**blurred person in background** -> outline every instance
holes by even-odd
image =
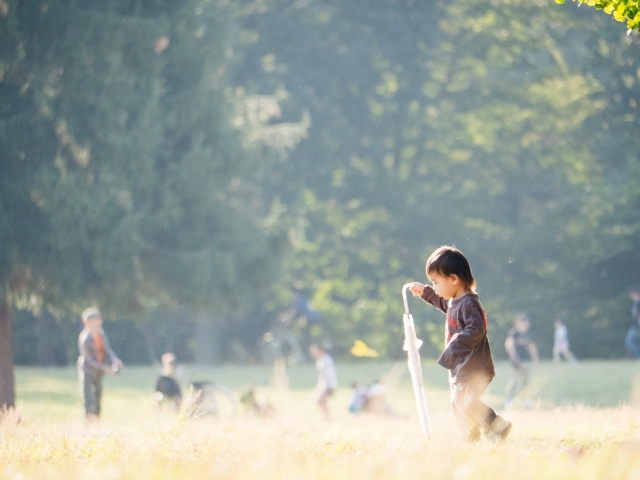
[[[361,383],[356,381],[352,383],[353,393],[348,409],[350,413],[358,413],[362,412],[367,402],[367,390]]]
[[[327,352],[325,348],[316,344],[311,344],[309,348],[310,354],[315,361],[318,374],[318,378],[314,393],[317,402],[321,408],[327,420],[331,419],[328,405],[328,399],[332,396],[334,391],[337,387],[337,374],[334,362],[332,358]]]
[[[176,357],[174,353],[170,352],[166,352],[161,356],[162,370],[162,374],[157,380],[155,397],[158,408],[161,408],[163,401],[167,400],[174,405],[177,410],[180,409],[182,402],[182,396],[181,389],[176,378]]]
[[[505,348],[508,354],[512,369],[512,374],[507,384],[505,406],[507,409],[512,403],[514,398],[525,389],[529,382],[531,370],[531,364],[537,364],[539,359],[537,346],[529,331],[531,323],[526,313],[521,313],[517,315],[513,328],[509,332],[505,344]]]
[[[364,410],[371,413],[380,415],[381,414],[385,415],[396,416],[395,412],[390,407],[387,400],[387,389],[379,380],[375,380],[369,387],[367,391],[367,401]]]
[[[364,412],[379,415],[384,415],[397,416],[388,404],[387,397],[387,388],[377,378],[367,389],[359,382],[355,382],[351,385],[354,391],[349,407],[350,413],[357,413]]]
[[[630,291],[630,299],[632,300],[631,313],[631,324],[625,338],[625,345],[630,358],[635,359],[640,358],[640,288],[635,288]]]
[[[81,315],[84,328],[79,336],[78,345],[80,354],[77,364],[87,423],[98,420],[101,410],[102,382],[103,374],[116,375],[123,366],[122,362],[115,354],[111,348],[106,334],[102,328],[102,319],[100,311],[96,308],[86,308]]]
[[[572,363],[576,363],[577,359],[571,351],[569,345],[567,328],[561,320],[557,319],[554,323],[554,337],[553,356],[554,362],[560,362],[561,356]]]

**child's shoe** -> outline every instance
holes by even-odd
[[[488,440],[494,443],[498,443],[504,441],[508,436],[510,432],[512,427],[512,423],[500,416],[498,414],[489,427],[487,431],[486,436]]]

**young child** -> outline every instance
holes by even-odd
[[[493,360],[487,335],[486,315],[475,292],[476,284],[467,260],[461,252],[454,247],[444,246],[434,251],[428,259],[426,265],[426,274],[433,287],[416,283],[410,289],[414,296],[418,296],[446,314],[445,347],[437,363],[449,370],[449,379],[453,411],[459,431],[466,440],[473,442],[479,440],[482,430],[490,441],[497,442],[506,439],[513,425],[498,415],[489,407],[480,401],[481,396],[495,375]]]
[[[528,384],[531,373],[532,364],[536,366],[539,362],[539,358],[537,346],[530,332],[531,321],[526,313],[522,312],[516,316],[513,328],[509,330],[505,343],[505,348],[508,354],[512,369],[511,376],[507,383],[506,392],[505,408],[509,408],[516,396],[522,394]],[[529,406],[531,402],[525,401],[523,406]]]
[[[577,363],[578,360],[572,352],[569,345],[568,334],[566,325],[560,319],[556,319],[554,323],[554,337],[553,356],[554,362],[559,362],[562,356],[571,363]]]
[[[330,420],[330,414],[328,406],[328,399],[333,395],[333,391],[337,388],[337,375],[334,361],[324,348],[316,344],[311,344],[309,350],[312,357],[315,360],[318,373],[318,379],[315,390],[316,399],[324,414],[326,420]]]
[[[176,379],[176,356],[171,352],[166,352],[161,356],[162,374],[157,380],[155,397],[158,409],[160,409],[164,400],[167,400],[175,406],[176,410],[180,410],[182,403],[182,395],[180,386]]]
[[[111,375],[116,375],[123,364],[110,347],[108,339],[102,327],[102,318],[98,308],[86,308],[81,315],[84,327],[79,336],[78,344],[80,353],[78,360],[78,368],[81,387],[83,396],[86,418],[87,422],[96,421],[99,417],[101,408],[102,380],[104,373]]]

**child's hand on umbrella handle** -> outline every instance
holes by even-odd
[[[423,295],[425,286],[419,282],[415,282],[409,289],[413,295],[414,297]]]

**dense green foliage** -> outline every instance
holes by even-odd
[[[278,171],[283,180],[273,186],[293,214],[302,211],[304,229],[296,234],[297,252],[287,270],[297,282],[314,292],[313,300],[323,317],[320,334],[338,341],[343,352],[359,336],[385,354],[399,355],[401,306],[399,287],[409,279],[424,280],[424,260],[437,245],[454,242],[468,255],[479,281],[479,290],[490,319],[496,355],[502,355],[501,342],[517,310],[530,312],[543,353],[550,350],[553,320],[558,315],[567,321],[577,351],[583,355],[620,355],[629,317],[626,289],[637,280],[638,132],[638,41],[582,9],[573,18],[565,10],[544,8],[546,2],[449,2],[445,5],[400,0],[393,2],[274,2],[272,9],[246,18],[247,37],[254,39],[236,71],[235,80],[263,93],[283,88],[287,93],[290,110],[309,107],[313,124],[307,137]],[[415,303],[416,315],[432,339],[429,354],[436,354],[441,344],[441,315]],[[603,280],[604,266],[623,258],[624,274]]]
[[[275,227],[265,228],[260,224],[267,211],[252,188],[250,173],[260,170],[265,155],[245,145],[246,132],[232,124],[239,110],[228,96],[226,76],[232,30],[231,14],[223,4],[195,0],[178,6],[175,2],[102,2],[98,5],[72,1],[15,1],[3,2],[0,18],[0,242],[0,303],[10,301],[13,306],[73,318],[89,303],[99,304],[107,315],[144,318],[159,304],[189,312],[210,308],[219,313],[238,312],[244,288],[257,293],[268,290],[284,240]],[[21,333],[20,317],[16,317],[17,334]],[[51,342],[61,342],[52,331]],[[0,370],[5,373],[8,367],[3,361]]]
[[[599,10],[603,10],[604,12],[613,16],[618,22],[626,22],[629,29],[629,31],[636,30],[640,30],[640,5],[637,1],[631,0],[571,0],[575,2],[577,1],[581,4],[584,3]],[[565,0],[556,0],[557,3],[561,4],[565,3]]]
[[[103,2],[99,8],[73,2],[10,2],[0,19],[0,223],[2,275],[5,286],[19,273],[31,287],[22,289],[63,312],[93,299],[125,316],[163,304],[206,310],[225,317],[226,346],[241,344],[253,356],[259,338],[289,305],[291,285],[308,295],[321,316],[311,335],[334,342],[336,355],[345,354],[355,339],[361,339],[385,356],[401,356],[401,285],[409,280],[425,281],[424,263],[431,250],[442,244],[457,244],[470,259],[488,317],[496,356],[516,311],[529,311],[543,356],[549,353],[554,318],[565,319],[574,351],[580,356],[621,356],[629,321],[627,289],[639,280],[640,41],[591,9],[560,8],[541,0],[368,1],[302,0],[152,2]],[[442,344],[442,315],[412,301],[412,308],[428,355],[435,356]]]
[[[242,180],[257,159],[244,147],[240,132],[232,128],[233,107],[224,94],[228,13],[206,2],[192,2],[180,8],[170,2],[138,3],[124,9],[121,2],[103,2],[99,8],[72,2],[15,2],[10,2],[2,30],[3,109],[2,130],[3,204],[2,281],[6,283],[18,268],[26,270],[31,289],[56,309],[75,302],[99,301],[108,312],[131,313],[162,301],[196,307],[237,308],[239,282],[257,288],[266,283],[274,250],[279,248],[258,225],[261,205],[251,207]]]

